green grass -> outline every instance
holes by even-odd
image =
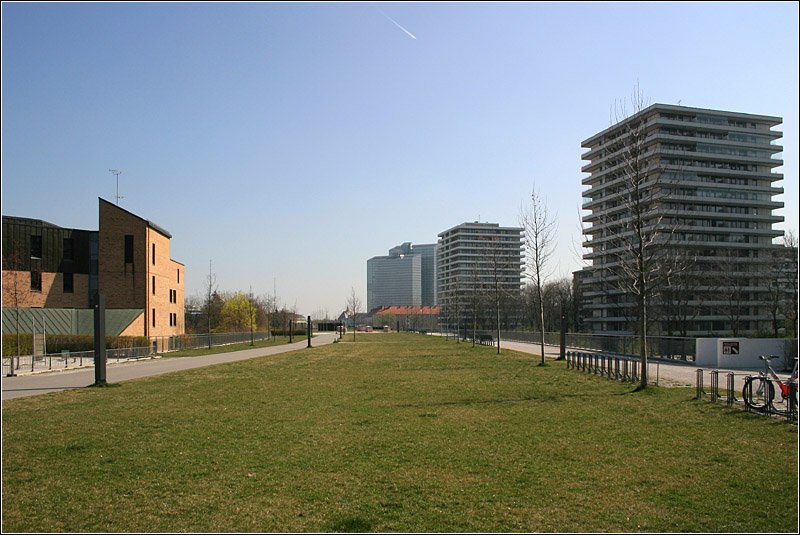
[[[249,341],[240,343],[215,346],[210,348],[206,347],[159,353],[164,358],[169,358],[192,357],[246,350],[266,347],[270,347],[289,344],[289,336],[274,336],[268,340],[255,340],[252,346]],[[294,336],[292,342],[298,342],[306,340],[306,337],[302,337]]]
[[[636,393],[633,386],[569,370],[560,361],[541,368],[537,357],[461,343],[417,335],[381,334],[346,338],[344,343],[124,383],[114,389],[85,389],[3,402],[2,531],[250,532],[359,531],[394,532],[794,532],[797,526],[797,428],[785,423],[693,399],[693,389],[651,389]]]

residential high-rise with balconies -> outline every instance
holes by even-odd
[[[437,303],[443,310],[444,320],[460,324],[474,315],[492,317],[488,312],[492,307],[488,303],[496,290],[509,311],[514,307],[509,304],[521,294],[524,260],[522,228],[512,227],[501,227],[496,223],[474,223],[462,223],[439,234],[438,247],[436,257],[437,281]]]
[[[633,199],[642,202],[644,229],[660,228],[659,238],[669,254],[658,257],[667,273],[671,261],[671,279],[665,280],[651,304],[649,331],[654,334],[754,334],[769,323],[769,282],[764,274],[776,247],[772,241],[784,233],[772,227],[784,219],[775,213],[784,203],[772,199],[784,191],[774,184],[784,177],[772,170],[782,165],[780,140],[782,133],[771,129],[783,122],[779,117],[660,104],[654,104],[583,141],[586,178],[583,209],[589,213],[583,217],[587,266],[581,274],[583,301],[583,322],[592,332],[635,332],[638,312],[630,294],[619,289],[620,252],[626,244],[633,243]],[[631,168],[631,138],[638,135],[637,166],[646,176],[634,193],[625,183]]]

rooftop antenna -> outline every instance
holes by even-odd
[[[119,200],[124,197],[119,196],[119,176],[124,171],[115,169],[109,169],[109,170],[112,174],[116,175],[116,204],[119,205]]]

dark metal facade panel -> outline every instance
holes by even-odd
[[[52,273],[67,273],[92,274],[91,243],[97,240],[97,231],[92,231],[64,228],[40,220],[3,216],[2,223],[3,270],[29,271],[33,270]],[[31,236],[41,236],[42,246],[41,258],[31,258]],[[73,260],[64,259],[64,239],[73,239]]]

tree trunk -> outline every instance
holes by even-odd
[[[644,389],[648,387],[648,380],[647,365],[648,361],[647,346],[647,303],[646,296],[642,295],[640,298],[641,311],[640,316],[641,327],[640,328],[640,336],[641,350],[640,348],[641,360],[640,387]]]
[[[541,290],[539,291],[540,297],[540,333],[540,340],[541,360],[541,364],[544,365],[545,363],[545,352],[544,329],[544,310],[543,301],[541,295]]]

